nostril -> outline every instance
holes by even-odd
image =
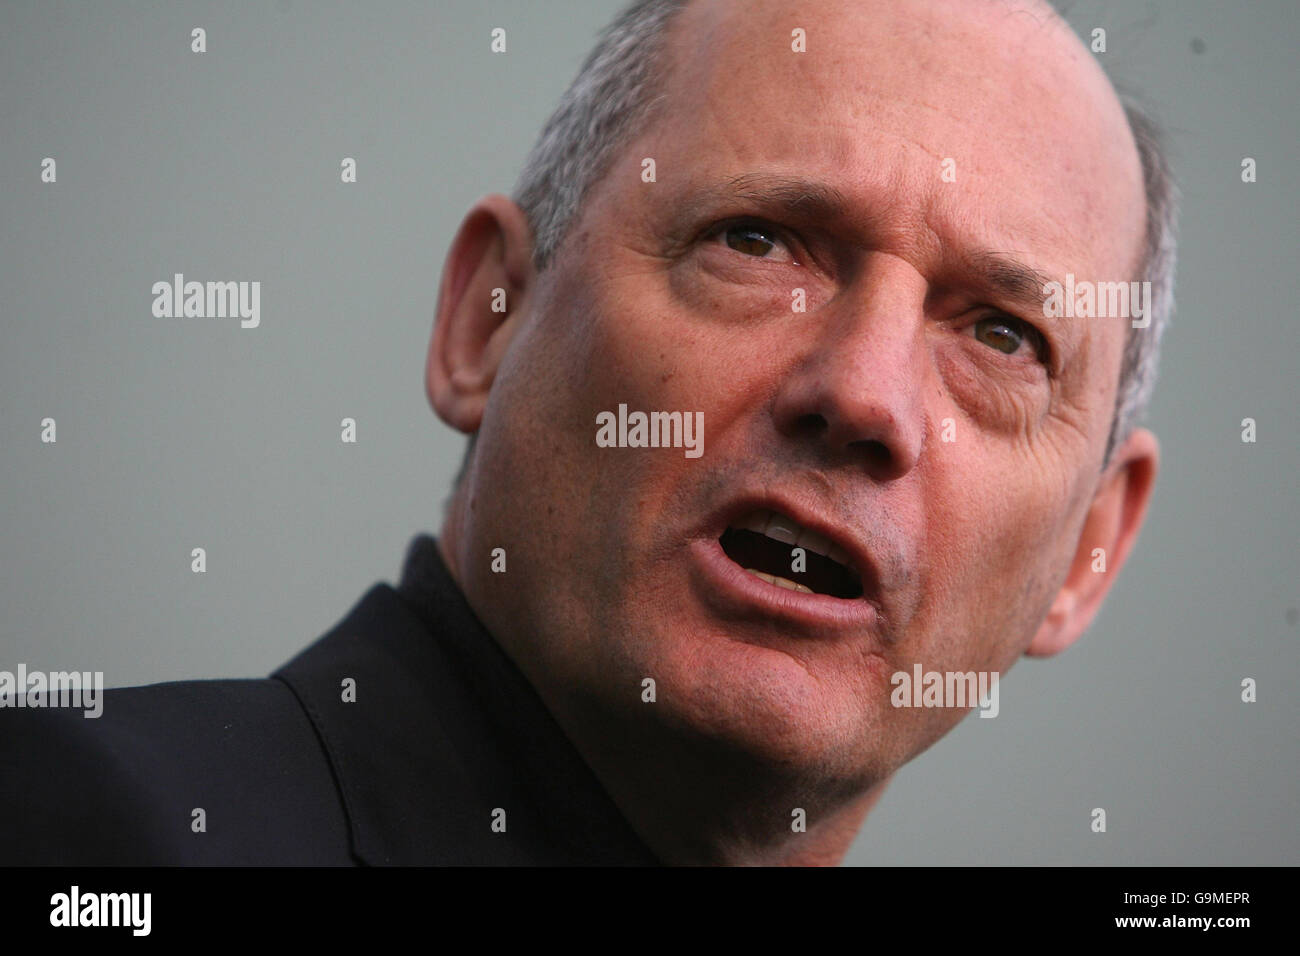
[[[879,471],[885,470],[891,466],[893,459],[892,453],[886,444],[877,440],[862,440],[852,443],[852,447],[859,450],[872,470]]]

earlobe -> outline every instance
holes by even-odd
[[[480,199],[465,217],[451,245],[443,271],[432,337],[426,363],[426,393],[437,414],[449,425],[468,434],[478,430],[492,383],[532,290],[535,274],[532,262],[532,237],[524,212],[506,196],[492,195]]]
[[[1146,429],[1136,429],[1115,453],[1113,461],[1095,496],[1079,538],[1071,568],[1048,613],[1025,652],[1028,657],[1048,657],[1063,651],[1076,641],[1091,623],[1130,553],[1144,520],[1158,468],[1158,442]]]
[[[1077,636],[1072,627],[1078,602],[1077,596],[1067,583],[1058,593],[1049,612],[1025,653],[1032,657],[1045,657],[1055,655],[1070,645]]]

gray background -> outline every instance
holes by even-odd
[[[110,687],[185,678],[265,675],[333,624],[375,580],[395,578],[409,536],[436,529],[464,441],[434,418],[422,391],[423,364],[442,262],[459,219],[481,193],[510,190],[526,151],[616,1],[337,4],[283,2],[263,5],[0,3],[0,450],[0,668],[103,670]],[[1296,3],[1159,2],[1074,4],[1069,15],[1077,30],[1108,29],[1107,70],[1141,90],[1168,127],[1185,198],[1176,314],[1149,423],[1162,439],[1163,471],[1140,545],[1090,633],[1062,658],[1023,662],[1004,680],[997,720],[970,718],[901,773],[867,823],[849,863],[1298,864],[1297,757],[1296,365]],[[151,284],[180,271],[195,279],[262,280],[262,327],[243,331],[236,320],[153,319]],[[358,159],[359,183],[339,183],[341,157]],[[339,420],[358,419],[359,444],[341,444]],[[492,27],[508,29],[508,54],[489,53]],[[1107,808],[1109,833],[1090,833],[1089,810]],[[208,53],[189,52],[191,27],[208,29]],[[1240,703],[1239,681],[1259,680],[1259,703]],[[1258,159],[1258,183],[1240,183],[1241,157]],[[57,418],[58,444],[40,443],[39,421]],[[58,160],[58,184],[39,182],[42,157]],[[208,573],[191,574],[189,552],[207,548]],[[1240,442],[1240,420],[1257,419],[1258,443]]]

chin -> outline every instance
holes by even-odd
[[[671,679],[657,681],[660,716],[699,742],[763,764],[772,769],[791,773],[859,777],[870,755],[862,752],[871,739],[878,737],[879,719],[861,693],[853,693],[854,681],[819,680],[787,652],[731,639],[705,647],[696,646],[674,666],[657,668]],[[889,706],[886,696],[880,706]]]

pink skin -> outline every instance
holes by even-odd
[[[638,131],[591,193],[551,268],[537,275],[523,213],[503,196],[484,197],[467,216],[448,257],[427,373],[429,397],[444,421],[479,438],[474,459],[442,530],[442,552],[476,612],[528,677],[645,842],[667,862],[836,863],[893,772],[953,727],[965,710],[892,708],[889,675],[899,670],[1006,671],[1022,654],[1053,655],[1083,633],[1122,566],[1141,524],[1158,464],[1154,437],[1137,430],[1100,469],[1114,405],[1125,320],[1043,319],[1041,308],[993,288],[975,267],[983,250],[1011,258],[1051,278],[1134,279],[1145,219],[1140,165],[1118,101],[1090,56],[1053,14],[1032,3],[980,0],[786,2],[697,0],[672,27],[667,109]],[[866,594],[855,601],[785,591],[744,573],[720,551],[717,536],[746,510],[776,509],[839,541],[862,573]],[[633,410],[704,412],[704,457],[689,460],[680,449],[597,448],[596,414],[622,404]],[[975,337],[975,322],[1001,313],[1037,325],[1052,350],[1044,364],[1027,341],[1010,355]],[[760,193],[774,176],[816,183],[842,194],[838,212],[724,189],[741,175]],[[770,242],[737,246],[717,225],[738,216],[758,218]],[[508,314],[491,312],[492,289],[507,289]],[[790,52],[793,28],[807,30],[808,53]],[[495,547],[507,550],[508,573],[490,572]],[[658,182],[641,181],[641,158],[655,158]],[[807,811],[808,832],[791,832],[792,809]],[[657,702],[641,701],[644,677],[656,680]],[[1092,572],[1093,548],[1107,550],[1106,572]],[[792,312],[792,289],[806,290],[806,312]],[[957,182],[943,181],[941,161],[955,159]]]

